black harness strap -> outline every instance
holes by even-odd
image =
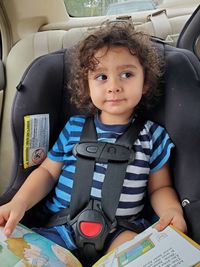
[[[110,220],[113,221],[116,215],[116,211],[118,206],[122,188],[126,172],[127,166],[129,162],[129,161],[133,160],[134,157],[132,149],[134,143],[138,136],[141,129],[144,124],[144,120],[139,118],[136,118],[134,123],[125,131],[125,133],[118,138],[115,143],[116,144],[127,147],[131,152],[132,153],[131,157],[128,161],[120,162],[116,162],[114,161],[109,163],[107,169],[102,189],[102,198],[101,202],[102,204],[102,208],[105,213]]]
[[[95,161],[93,158],[80,156],[79,153],[75,152],[76,154],[76,159],[77,157],[75,172],[73,180],[73,187],[71,196],[70,207],[70,217],[71,219],[75,217],[89,202],[90,198],[90,194],[92,186],[92,180],[94,171]],[[97,140],[97,136],[95,127],[93,122],[92,117],[88,117],[83,127],[82,133],[81,135],[80,142],[85,142],[87,145],[87,142],[95,141]],[[87,146],[86,150],[90,155],[90,148],[91,150],[91,155],[95,148]],[[78,148],[77,147],[73,149],[75,150],[74,151]]]

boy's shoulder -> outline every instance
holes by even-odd
[[[164,134],[164,135],[168,134],[167,130],[161,125],[156,122],[149,120],[147,120],[144,124],[143,131],[142,129],[141,134],[149,135],[152,138],[154,136],[158,137],[159,135]]]
[[[69,132],[74,131],[81,131],[85,123],[87,116],[83,115],[74,115],[70,117],[66,123],[64,129],[65,129]]]
[[[158,128],[163,129],[165,128],[156,122],[150,120],[146,120],[144,124],[144,128],[145,128],[149,131],[151,131],[151,129],[155,129]]]
[[[84,115],[80,114],[82,115],[74,115],[69,118],[69,120],[79,120],[86,121],[84,120],[88,117],[85,115]]]
[[[69,123],[71,125],[78,124],[84,124],[86,119],[86,116],[84,115],[74,115],[72,116],[67,120],[66,125],[66,127]]]

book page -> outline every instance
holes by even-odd
[[[0,227],[0,262],[0,266],[5,267],[82,267],[81,263],[75,258],[71,252],[60,246],[56,244],[50,240],[19,224],[14,231],[12,235],[8,238],[4,235],[3,231],[3,227]]]
[[[196,244],[191,242],[187,239],[181,234],[171,227],[167,227],[166,229],[159,233],[154,227],[150,227],[142,233],[138,235],[132,240],[127,242],[109,254],[105,256],[96,263],[93,267],[124,267],[122,266],[131,267],[174,267],[185,267],[200,266],[200,247]]]

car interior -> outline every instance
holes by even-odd
[[[198,157],[199,153],[200,129],[199,125],[200,69],[200,7],[197,0],[192,7],[186,5],[181,9],[177,9],[172,6],[166,9],[165,2],[152,12],[148,10],[133,14],[89,17],[70,17],[63,0],[8,0],[0,0],[0,21],[2,45],[2,56],[0,64],[0,188],[1,195],[0,204],[7,203],[19,188],[28,175],[36,166],[24,167],[24,119],[25,115],[49,114],[50,124],[49,148],[52,146],[64,123],[70,115],[80,113],[70,103],[68,99],[67,83],[70,73],[70,48],[105,20],[132,20],[137,30],[141,30],[153,36],[153,40],[165,59],[166,63],[166,70],[164,76],[164,84],[161,85],[164,93],[160,103],[155,110],[145,116],[165,126],[177,148],[173,156],[172,169],[174,184],[184,208],[189,227],[189,236],[200,243],[199,216],[200,205],[199,176],[200,170]],[[30,223],[27,215],[27,226]]]

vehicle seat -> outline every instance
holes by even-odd
[[[200,5],[199,5],[188,20],[182,30],[177,41],[177,47],[187,49],[193,52],[199,59],[200,61]]]
[[[2,123],[1,127],[0,150],[0,195],[4,192],[9,183],[9,178],[11,175],[11,168],[10,168],[14,152],[12,144],[12,136],[10,124],[11,108],[16,90],[16,86],[19,82],[26,68],[30,65],[32,61],[40,56],[51,53],[57,51],[61,49],[67,48],[77,43],[84,35],[87,29],[88,28],[74,28],[67,31],[61,30],[55,30],[32,33],[25,37],[14,45],[8,55],[6,62],[5,68],[6,86],[4,91]],[[0,90],[0,95],[2,92]]]
[[[200,157],[200,125],[199,121],[200,115],[200,63],[191,51],[177,48],[167,45],[158,40],[154,43],[165,58],[166,64],[166,70],[163,78],[165,82],[160,85],[163,93],[158,105],[153,109],[145,114],[146,118],[156,121],[165,127],[169,133],[176,147],[172,155],[171,166],[174,185],[177,191],[184,209],[185,214],[188,224],[188,234],[195,240],[200,243],[200,230],[199,226],[200,216],[200,191],[199,187],[200,167],[199,161]],[[12,131],[14,143],[14,157],[11,180],[8,189],[0,198],[0,204],[5,203],[11,199],[29,174],[36,166],[29,167],[25,169],[23,165],[24,141],[24,137],[27,133],[24,126],[24,118],[26,115],[43,114],[49,114],[50,122],[50,131],[49,148],[51,148],[64,124],[71,115],[80,113],[69,101],[69,94],[67,88],[67,83],[70,76],[70,66],[73,59],[71,58],[70,49],[62,50],[42,56],[33,61],[24,74],[18,86],[12,109]],[[30,226],[28,220],[23,222]]]

